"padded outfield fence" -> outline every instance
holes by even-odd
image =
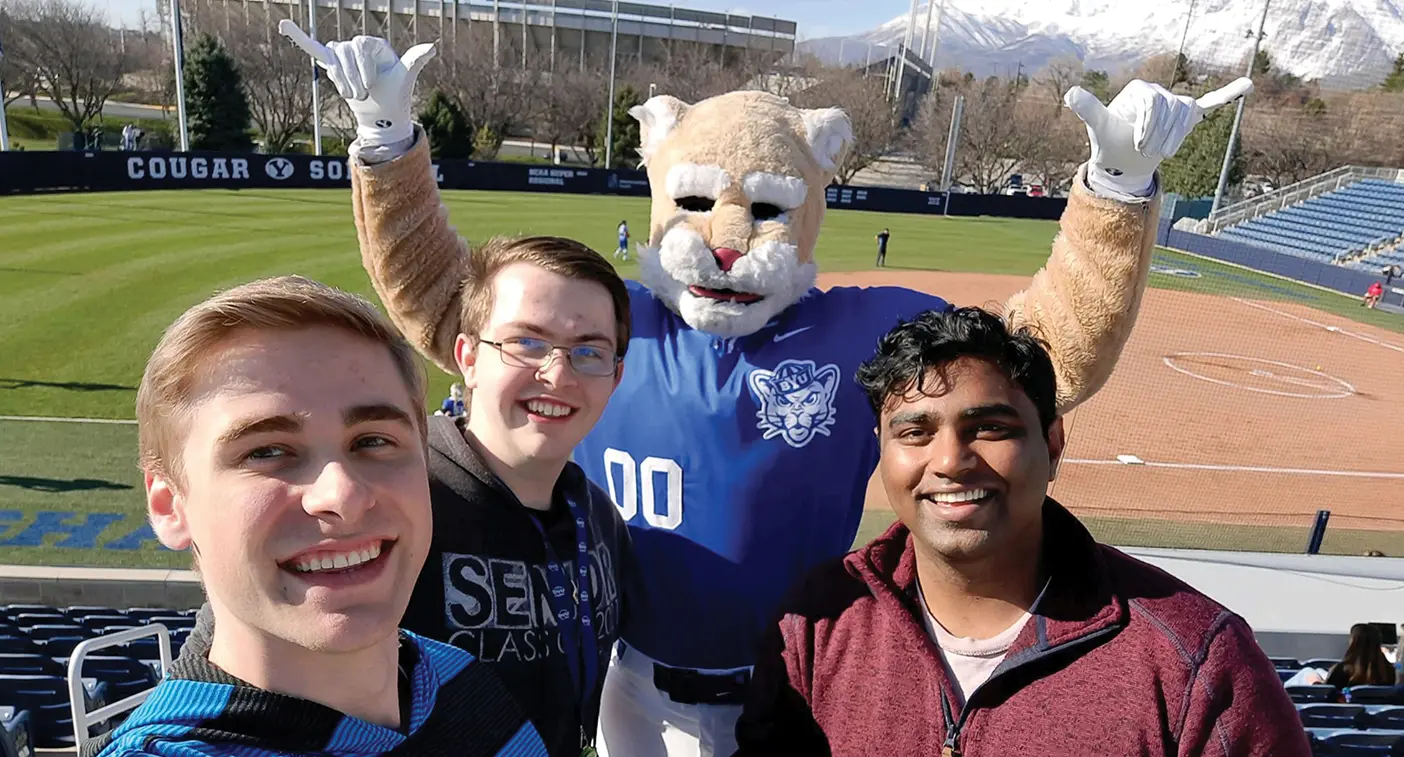
[[[151,151],[0,152],[0,194],[27,194],[70,191],[87,192],[192,189],[303,189],[350,188],[347,159],[299,154],[278,155],[206,152],[178,153]],[[440,160],[433,163],[441,190],[516,191],[646,197],[650,193],[647,175],[644,171],[465,160]],[[825,191],[828,207],[883,212],[1057,220],[1066,206],[1065,199],[998,195],[985,195],[832,185]]]

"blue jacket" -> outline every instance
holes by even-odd
[[[260,689],[232,676],[210,663],[193,635],[167,676],[121,725],[84,746],[83,757],[125,757],[131,755],[162,757],[297,755],[314,753],[331,757],[372,755],[546,757],[543,741],[491,670],[465,651],[402,631],[400,648],[402,728],[398,730],[376,725],[311,701]]]

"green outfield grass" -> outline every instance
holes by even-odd
[[[347,190],[209,191],[0,197],[0,416],[130,419],[142,366],[162,331],[182,310],[219,289],[264,276],[298,273],[375,298],[358,254]],[[108,548],[141,527],[142,488],[135,464],[136,432],[132,425],[0,421],[0,562],[179,567],[185,557],[147,546],[134,550]],[[875,232],[887,226],[893,234],[887,261],[891,267],[1030,275],[1043,264],[1058,226],[1052,222],[981,218],[965,220],[833,210],[826,218],[819,254],[826,271],[865,270],[871,267]],[[511,193],[446,192],[444,200],[459,231],[473,241],[497,234],[553,233],[576,237],[607,253],[615,248],[615,226],[625,218],[637,236],[647,228],[647,199]],[[1160,251],[1156,265],[1200,272],[1200,279],[1152,274],[1151,286],[1297,302],[1402,332],[1404,319],[1358,307],[1358,300],[1188,256]],[[1305,543],[1304,528],[1212,529],[1211,543],[1166,544],[1164,529],[1141,521],[1092,521],[1099,535],[1127,544],[1299,550]],[[29,545],[24,534],[40,513],[73,513],[73,536],[49,535],[43,544]],[[453,379],[433,368],[428,399],[436,406]],[[864,541],[891,521],[891,513],[872,513],[859,539]],[[1354,553],[1352,536],[1333,533],[1327,548]],[[622,275],[636,276],[635,263],[621,264]]]

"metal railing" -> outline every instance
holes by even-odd
[[[1213,234],[1223,229],[1285,208],[1366,178],[1379,178],[1394,182],[1404,183],[1401,176],[1404,172],[1397,168],[1361,166],[1350,165],[1341,167],[1305,180],[1223,208],[1196,224],[1195,232],[1205,234]]]
[[[162,623],[153,623],[92,638],[78,644],[70,656],[67,676],[75,740],[75,754],[81,754],[86,742],[92,740],[89,729],[111,717],[134,709],[147,699],[154,687],[147,689],[90,712],[86,711],[86,692],[82,672],[82,663],[93,651],[123,644],[148,635],[155,635],[158,641],[162,680],[166,677],[173,659],[169,630]]]

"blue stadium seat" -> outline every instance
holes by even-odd
[[[1404,686],[1397,685],[1395,686],[1360,686],[1348,687],[1343,690],[1346,701],[1352,703],[1386,705],[1404,705]]]
[[[71,749],[74,745],[73,724],[69,700],[67,681],[63,677],[36,675],[0,675],[0,701],[5,701],[18,708],[28,710],[35,722],[36,745],[41,748]],[[87,708],[90,712],[108,704],[106,685],[100,683],[86,688]]]
[[[64,658],[70,656],[75,648],[89,637],[77,635],[59,636],[46,640],[39,645],[42,653],[48,656],[56,658]]]
[[[6,616],[13,618],[16,614],[29,613],[59,613],[58,608],[46,605],[38,604],[10,604],[0,608]]]
[[[1404,185],[1388,182],[1368,183],[1361,181],[1243,222],[1219,232],[1221,236],[1303,258],[1329,262],[1385,244],[1404,235]]]
[[[62,663],[47,655],[36,653],[0,653],[0,674],[50,675],[62,677],[65,673],[65,669]]]
[[[83,627],[70,623],[62,624],[49,624],[35,625],[25,629],[29,637],[36,642],[47,640],[51,638],[77,635],[82,636],[86,631]]]
[[[32,757],[36,747],[34,729],[29,711],[9,706],[0,706],[0,757]]]
[[[127,657],[102,655],[95,655],[84,658],[81,675],[86,678],[90,678],[106,683],[111,694],[110,699],[115,702],[155,686],[158,680],[149,666],[141,662]]]
[[[1274,664],[1275,668],[1282,670],[1300,670],[1303,666],[1296,658],[1276,657],[1270,657],[1270,661]]]
[[[1404,706],[1394,705],[1362,705],[1365,709],[1366,713],[1362,720],[1365,728],[1375,729],[1404,730]]]
[[[38,649],[34,642],[26,636],[8,635],[0,634],[0,653],[32,653],[38,651]]]
[[[1325,703],[1315,703],[1311,704],[1297,704],[1297,711],[1304,727],[1313,728],[1359,728],[1363,722],[1366,711],[1364,705]]]
[[[97,634],[100,630],[105,628],[120,629],[136,627],[140,624],[123,615],[109,614],[88,614],[72,618],[76,622],[92,634]]]
[[[62,607],[62,612],[69,617],[75,619],[85,616],[100,615],[120,615],[122,610],[103,606],[79,606]]]
[[[1288,686],[1286,689],[1293,702],[1301,704],[1318,703],[1333,703],[1338,701],[1340,697],[1340,692],[1336,687],[1327,685],[1302,685],[1298,686]]]
[[[1334,732],[1323,739],[1332,757],[1379,757],[1404,755],[1404,731],[1357,731]]]
[[[13,616],[13,625],[29,633],[35,628],[53,626],[74,626],[65,615],[53,613],[24,613]]]
[[[125,613],[129,619],[145,624],[150,618],[157,617],[170,616],[175,614],[170,609],[160,608],[140,607],[142,608],[129,608]]]
[[[1323,669],[1329,671],[1331,668],[1340,663],[1340,659],[1326,658],[1314,658],[1303,661],[1303,666]]]

